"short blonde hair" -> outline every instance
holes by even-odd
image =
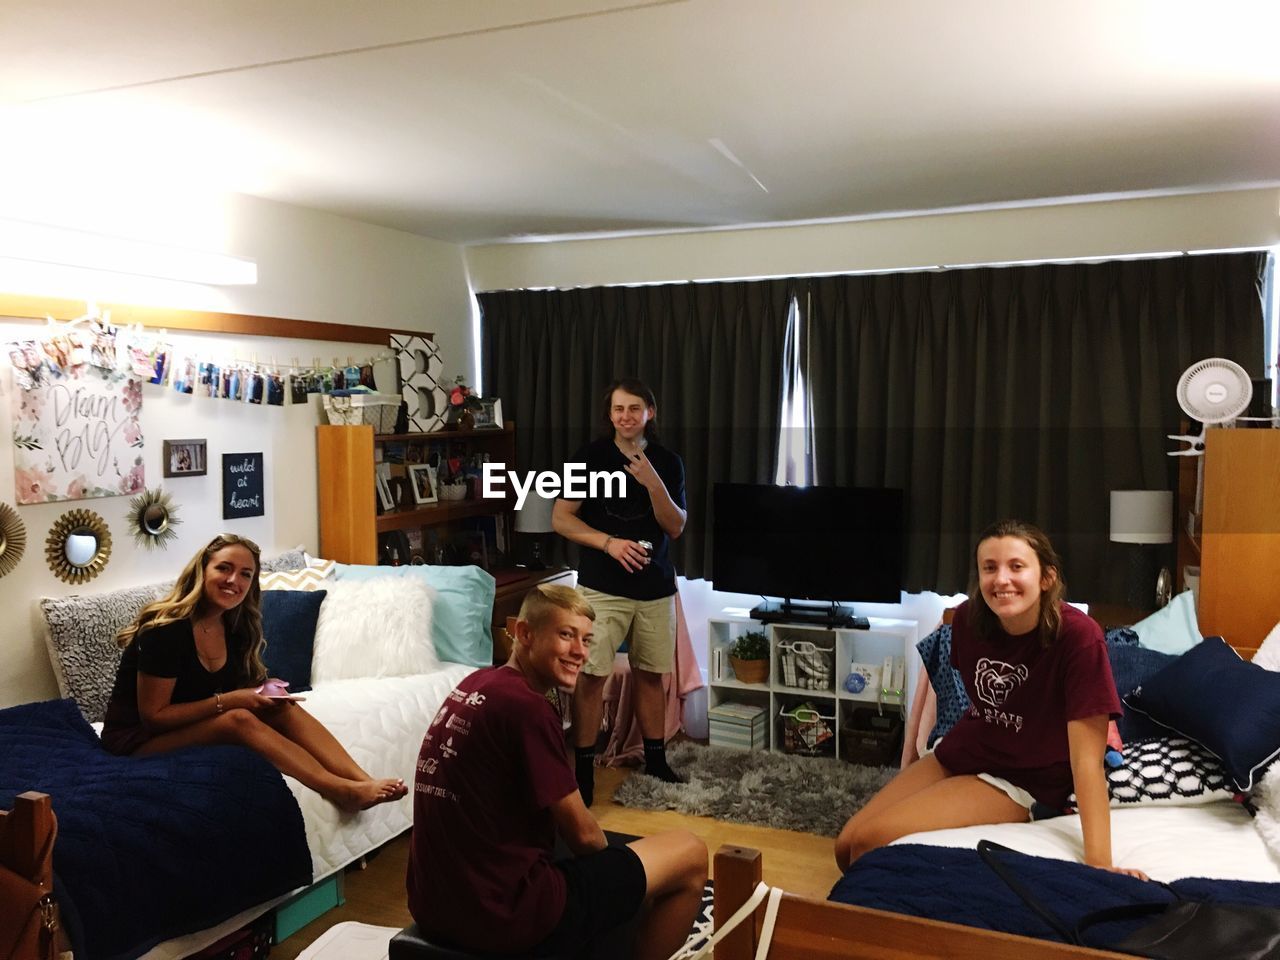
[[[527,592],[522,603],[517,620],[528,622],[531,629],[537,630],[546,624],[555,609],[560,609],[585,617],[594,622],[596,615],[594,609],[584,596],[575,589],[567,586],[552,584],[540,584]]]

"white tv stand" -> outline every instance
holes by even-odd
[[[914,647],[918,639],[918,623],[914,620],[869,618],[869,629],[832,628],[799,623],[762,623],[745,616],[728,615],[708,619],[708,708],[730,701],[764,706],[769,713],[767,748],[781,751],[784,741],[782,713],[808,700],[822,716],[831,718],[835,734],[830,755],[839,756],[839,737],[848,713],[855,707],[878,706],[885,711],[904,712],[912,701],[921,661]],[[834,650],[834,668],[830,683],[823,689],[808,689],[786,683],[779,644],[808,640],[821,650]],[[879,688],[868,688],[857,694],[846,691],[844,684],[852,662],[879,664],[888,656],[905,658],[905,694],[901,697],[881,696]],[[744,683],[735,677],[729,658],[729,647],[739,636],[750,631],[763,631],[770,641],[769,676],[765,683]]]

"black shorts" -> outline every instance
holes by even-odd
[[[534,957],[574,953],[602,935],[617,931],[636,916],[644,900],[647,884],[643,863],[629,846],[616,846],[586,855],[557,861],[555,865],[566,877],[566,904],[561,919],[548,937],[528,953]]]

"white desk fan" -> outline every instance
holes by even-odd
[[[1177,385],[1177,399],[1184,414],[1202,423],[1199,435],[1168,435],[1169,439],[1185,442],[1189,446],[1167,453],[1171,456],[1198,456],[1196,493],[1192,519],[1199,516],[1202,509],[1204,436],[1208,425],[1227,423],[1240,417],[1251,403],[1253,386],[1247,371],[1235,362],[1224,358],[1207,358],[1193,364],[1181,375]]]

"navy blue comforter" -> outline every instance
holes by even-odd
[[[121,960],[136,957],[161,941],[214,925],[251,906],[311,882],[311,863],[299,807],[279,773],[256,753],[240,747],[191,748],[155,757],[132,758],[109,755],[72,701],[59,699],[0,710],[0,808],[10,809],[14,795],[31,789],[51,795],[59,827],[53,863],[67,927],[77,935],[76,956],[92,960]]]
[[[1023,901],[982,861],[976,850],[903,843],[875,850],[861,857],[832,888],[829,900],[1037,938],[1060,940],[1049,925],[1024,905]],[[1016,878],[1071,930],[1086,913],[1120,905],[1171,902],[1172,896],[1163,886],[1100,870],[1078,863],[1014,853],[1001,853],[1000,860]],[[1280,906],[1280,884],[1198,879],[1178,880],[1169,885],[1186,899],[1250,905]],[[1103,947],[1117,942],[1148,919],[1099,925],[1088,933],[1089,946]]]

